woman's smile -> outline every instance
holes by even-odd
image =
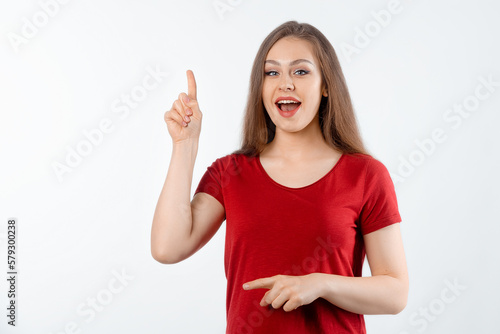
[[[277,99],[275,104],[278,109],[278,112],[284,117],[290,117],[294,115],[299,109],[301,105],[301,102],[297,99],[293,97],[289,96],[282,96]]]

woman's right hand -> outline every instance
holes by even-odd
[[[196,98],[196,82],[192,70],[187,70],[188,90],[188,94],[180,93],[178,99],[174,101],[171,109],[165,113],[164,118],[170,135],[174,144],[187,140],[193,139],[198,140],[200,136],[202,119],[202,114],[199,108]]]

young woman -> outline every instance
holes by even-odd
[[[397,314],[406,307],[409,285],[406,263],[399,224],[401,220],[393,183],[385,166],[366,152],[359,133],[348,90],[335,51],[323,34],[311,25],[289,21],[276,28],[263,42],[253,64],[241,149],[215,160],[202,177],[191,202],[190,191],[201,126],[202,114],[196,99],[196,85],[193,73],[188,70],[188,94],[181,93],[170,111],[165,112],[165,120],[173,142],[172,156],[166,180],[157,205],[152,226],[151,244],[153,258],[162,263],[176,263],[190,256],[206,244],[226,220],[225,269],[227,280],[227,333],[366,333],[363,314]],[[369,262],[371,277],[361,277],[365,254]]]

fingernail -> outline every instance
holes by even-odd
[[[243,289],[245,289],[245,290],[249,288],[250,287],[249,284],[243,284]]]
[[[184,119],[187,123],[190,119],[188,116],[185,116]]]
[[[184,96],[184,101],[185,103],[189,103],[190,100],[188,96],[186,96],[185,98]]]
[[[192,110],[188,108],[187,110],[186,108],[186,114],[188,115],[192,115]]]

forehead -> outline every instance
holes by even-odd
[[[282,63],[283,61],[288,62],[292,60],[299,59],[308,59],[315,63],[316,63],[316,59],[314,55],[314,48],[311,42],[305,40],[292,37],[286,37],[277,41],[271,48],[266,56],[266,60],[276,60]]]

